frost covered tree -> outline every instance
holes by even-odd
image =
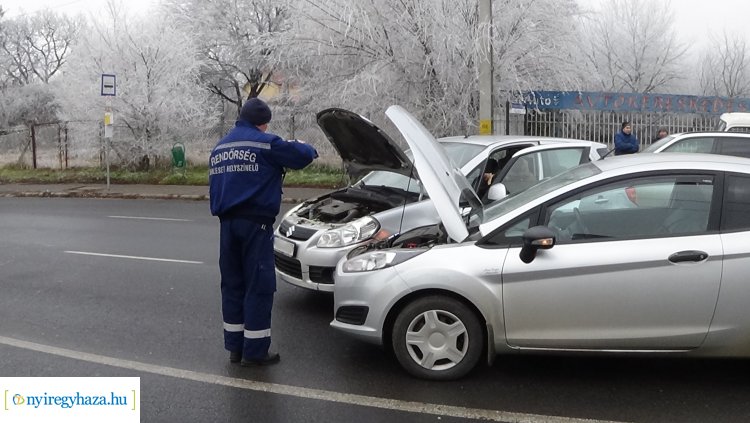
[[[63,97],[65,114],[68,120],[101,121],[106,108],[112,109],[116,131],[125,131],[127,136],[117,135],[118,153],[126,163],[132,163],[147,157],[166,156],[172,143],[179,141],[187,144],[205,141],[205,133],[216,124],[215,104],[199,80],[199,74],[202,63],[198,58],[197,49],[192,37],[172,25],[169,20],[157,15],[131,21],[118,2],[109,2],[107,21],[93,22],[87,30],[73,59],[77,64],[65,74],[67,84]],[[104,73],[116,75],[117,97],[101,97],[100,92],[101,77]]]
[[[79,19],[45,10],[29,16],[26,15],[3,21],[0,27],[0,101],[0,127],[56,122],[59,103],[56,99],[56,89],[53,83],[54,79],[66,65],[82,24]]]
[[[310,109],[317,110],[327,106],[347,107],[378,119],[387,106],[398,102],[414,113],[437,135],[472,132],[477,123],[478,93],[478,64],[480,59],[479,33],[489,30],[479,25],[478,4],[475,0],[391,0],[354,2],[343,0],[295,0],[294,5],[294,29],[286,33],[288,38],[279,61],[281,68],[288,71],[286,82],[290,85],[290,98]],[[493,2],[492,44],[494,49],[495,89],[506,99],[518,90],[543,87],[575,87],[577,75],[572,48],[575,32],[576,3],[568,0],[504,0]]]
[[[244,100],[251,97],[257,97],[265,87],[271,83],[276,68],[273,60],[275,51],[279,49],[280,35],[289,29],[290,12],[285,0],[165,0],[164,5],[169,12],[172,19],[194,35],[203,64],[200,75],[202,80],[212,93],[235,106],[238,115]]]
[[[651,0],[605,0],[597,3],[598,7],[583,18],[581,38],[587,40],[584,50],[588,63],[593,70],[594,78],[593,85],[606,91],[649,93],[667,89],[680,78],[683,71],[682,62],[687,47],[678,40],[674,24],[675,20],[671,2]]]
[[[82,24],[79,19],[56,13],[45,10],[30,16],[24,15],[5,21],[2,27],[2,38],[0,38],[0,48],[3,59],[3,71],[7,80],[14,85],[26,85],[39,81],[47,84],[65,65]]]
[[[741,34],[730,34],[725,31],[721,36],[712,38],[711,42],[702,55],[700,66],[700,87],[702,94],[712,96],[737,97],[750,97],[750,51],[748,47],[746,38]]]

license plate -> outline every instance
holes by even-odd
[[[293,257],[295,252],[295,245],[292,243],[278,237],[274,237],[274,250],[289,257]]]

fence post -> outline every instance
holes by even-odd
[[[68,130],[67,123],[64,129],[65,138],[64,145],[64,157],[65,169],[68,169],[69,165],[68,158]]]
[[[510,101],[506,99],[505,112],[505,135],[511,135],[509,134],[510,128]]]
[[[60,170],[63,170],[63,156],[62,135],[62,130],[60,125],[59,123],[57,124],[58,128],[58,157],[60,166]]]
[[[30,130],[31,130],[32,158],[32,163],[33,169],[37,169],[36,139],[35,132],[35,125],[32,124]]]

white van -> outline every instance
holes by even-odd
[[[720,116],[720,121],[715,130],[722,132],[745,132],[750,133],[750,113],[736,112],[725,113]]]

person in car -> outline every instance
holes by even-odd
[[[614,140],[615,150],[614,155],[620,155],[637,153],[639,150],[639,142],[635,135],[632,132],[632,127],[630,122],[624,121],[621,126],[621,131],[616,134]]]
[[[670,134],[669,133],[666,128],[659,128],[657,132],[657,134],[652,141],[652,143],[658,141],[663,138]]]
[[[219,261],[225,348],[230,352],[230,362],[248,366],[273,364],[280,360],[279,353],[269,353],[271,339],[271,312],[276,285],[273,250],[273,225],[280,208],[284,168],[300,169],[310,164],[317,155],[315,148],[301,142],[284,140],[276,135],[266,132],[272,116],[270,108],[260,99],[252,98],[244,104],[234,128],[216,144],[210,156],[209,187],[211,213],[220,219],[220,256]]]

